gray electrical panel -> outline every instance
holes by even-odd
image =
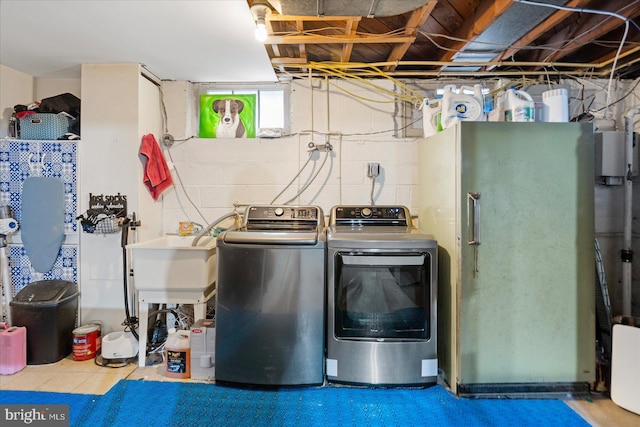
[[[609,185],[618,185],[622,184],[627,173],[627,168],[625,156],[626,133],[621,131],[604,131],[595,133],[595,176],[605,178],[605,183]],[[638,157],[636,144],[634,142],[632,172],[633,176],[637,176],[638,168]]]

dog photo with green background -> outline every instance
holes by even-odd
[[[216,129],[221,119],[220,115],[213,110],[213,104],[216,100],[225,99],[233,99],[241,101],[244,105],[243,110],[239,113],[239,117],[245,128],[247,138],[255,138],[256,134],[256,94],[202,94],[200,97],[200,110],[199,133],[199,138],[216,138]]]

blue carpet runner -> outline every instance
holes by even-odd
[[[70,404],[70,426],[112,427],[117,426],[170,426],[183,427],[212,426],[302,426],[490,426],[536,426],[589,426],[587,422],[560,400],[548,399],[496,399],[458,398],[439,385],[424,389],[391,389],[332,387],[255,390],[217,386],[216,384],[120,380],[106,395],[88,395],[46,392],[0,391],[0,404]]]

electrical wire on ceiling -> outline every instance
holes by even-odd
[[[431,76],[437,77],[448,76],[471,76],[471,77],[526,74],[531,76],[538,75],[579,75],[585,69],[590,69],[591,77],[595,77],[609,75],[613,76],[617,68],[617,61],[623,57],[635,52],[640,46],[636,42],[627,43],[626,39],[627,27],[624,38],[618,43],[618,50],[611,69],[601,71],[597,70],[609,65],[609,61],[599,64],[592,64],[551,62],[507,62],[503,61],[489,62],[453,62],[431,61],[399,61],[378,63],[377,66],[397,66],[407,65],[444,67],[448,66],[467,67],[492,67],[491,72],[465,71],[450,71],[438,70],[430,72],[426,71],[402,71],[396,70],[388,75],[420,76],[424,77]],[[519,45],[506,45],[425,32],[415,28],[409,28],[403,27],[384,33],[374,34],[355,31],[352,35],[364,36],[372,38],[388,37],[398,35],[406,36],[407,31],[415,31],[429,39],[435,46],[442,50],[459,52],[459,49],[451,49],[437,43],[434,39],[440,37],[459,42],[470,43],[485,45],[490,48],[513,48],[519,50],[551,50],[555,52],[560,52],[573,50],[568,43],[579,43],[579,39],[582,35],[563,41],[565,47],[557,47],[556,44],[550,45],[525,46]],[[630,19],[623,16],[618,13],[581,8],[573,8],[526,0],[513,0],[520,3],[564,10],[605,15],[621,19],[625,22],[625,26],[633,25],[640,30],[640,26]],[[332,63],[331,69],[321,69],[315,62],[314,70],[336,76],[334,68],[338,67],[346,73],[371,77],[372,70],[362,70],[362,64],[356,64],[358,68],[353,68],[352,64]],[[318,32],[330,30],[339,31],[340,35],[322,35],[322,37],[344,40],[344,28],[327,27],[302,31],[274,33],[288,35],[314,34]],[[512,68],[517,66],[540,67],[546,67],[554,69],[553,73],[546,71],[512,71]],[[310,64],[278,64],[282,73],[295,77],[295,74],[284,71],[284,67],[309,69]],[[640,0],[636,0],[618,10],[621,12],[634,5]],[[494,68],[508,65],[509,69],[501,71]],[[621,50],[625,46],[632,48],[623,54]],[[625,64],[627,67],[640,60],[638,59]],[[571,70],[561,71],[557,68],[574,68]],[[377,64],[367,64],[373,67]],[[603,41],[601,44],[611,43]],[[494,50],[498,53],[503,50]],[[590,28],[585,34],[594,28]]]
[[[379,38],[398,36],[407,36],[407,31],[414,31],[428,39],[437,48],[444,51],[459,52],[459,49],[446,47],[435,41],[436,38],[441,38],[457,42],[469,43],[472,42],[477,45],[483,45],[488,48],[482,51],[487,53],[491,52],[498,54],[509,48],[520,50],[552,50],[556,52],[569,51],[574,49],[566,48],[557,48],[555,44],[523,45],[509,43],[489,42],[478,40],[466,39],[445,34],[427,32],[417,28],[402,27],[395,30],[384,33],[374,33],[356,31],[345,35],[365,37],[372,40]],[[291,31],[273,32],[272,36],[282,37],[299,36],[308,36],[321,37],[333,40],[345,40],[344,28],[340,27],[324,27],[320,28],[298,31]],[[336,31],[340,34],[329,35],[325,34],[316,34],[323,31]],[[576,41],[581,35],[569,40],[562,41],[564,43]],[[630,20],[630,23],[634,25],[640,30],[640,26],[634,22]],[[636,45],[636,42],[629,42],[629,45]],[[615,41],[615,45],[619,45],[619,41]],[[588,43],[597,43],[597,41],[592,41]]]
[[[606,91],[607,95],[605,114],[605,119],[610,117],[609,109],[611,93],[611,89],[615,73],[617,63],[628,34],[630,22],[632,22],[638,28],[637,24],[630,19],[620,14],[608,11],[569,7],[527,0],[514,0],[515,2],[525,4],[561,10],[609,16],[620,19],[624,22],[625,26],[624,32],[617,51],[616,52],[611,69],[608,86]]]
[[[385,103],[399,101],[406,101],[418,106],[422,103],[423,97],[420,93],[412,89],[404,83],[384,72],[375,66],[363,63],[350,63],[348,67],[352,68],[357,67],[364,76],[360,76],[344,70],[344,63],[323,63],[311,62],[304,67],[311,70],[323,72],[326,75],[337,77],[343,80],[348,81],[360,87],[371,90],[391,99],[383,101],[366,99],[369,101]],[[370,79],[375,77],[390,80],[400,89],[399,92],[384,88],[376,84]],[[344,91],[357,98],[358,96],[345,90],[347,89],[337,87]]]
[[[479,40],[466,39],[444,34],[433,33],[427,32],[417,29],[417,33],[425,37],[436,47],[444,51],[459,52],[459,49],[445,47],[435,41],[436,38],[442,38],[456,42],[471,43],[475,45],[485,45],[489,49],[481,51],[488,53],[500,53],[506,49],[515,49],[519,51],[524,50],[553,50],[554,53],[558,52],[573,51],[573,48],[559,48],[555,44],[539,44],[534,46],[528,45],[510,44],[506,44],[495,42],[486,42]],[[594,30],[597,26],[583,33],[568,40],[563,40],[562,43],[566,45],[576,42],[584,35]],[[622,8],[619,12],[623,11],[638,1],[638,0]],[[583,43],[582,45],[591,44],[598,44],[598,40]],[[552,7],[551,4],[536,3],[535,5],[542,6]],[[629,22],[635,26],[640,30],[640,26],[630,19]],[[633,42],[627,42],[630,47],[639,43]],[[615,46],[619,45],[620,41],[615,41]],[[606,21],[602,21],[599,25],[603,25]],[[572,10],[566,7],[562,10]],[[532,6],[535,2],[529,2]],[[585,12],[588,10],[580,10]]]
[[[329,84],[354,98],[370,102],[386,103],[395,102],[410,102],[415,108],[419,108],[425,97],[422,92],[415,90],[405,83],[390,76],[378,68],[364,64],[348,64],[351,66],[361,66],[363,71],[371,77],[375,77],[389,80],[401,90],[399,92],[379,86],[370,79],[345,72],[341,67],[343,63],[312,63],[309,64],[310,70],[316,70],[321,71],[329,75],[354,84],[389,98],[391,100],[376,100],[360,96],[328,80]],[[491,91],[488,95],[492,95],[511,87],[520,88],[524,86],[538,83],[539,81],[523,77],[517,81],[512,81]],[[386,133],[386,131],[375,133]],[[343,136],[349,136],[344,133]]]
[[[298,36],[309,35],[334,40],[344,40],[345,34],[345,27],[338,27],[329,26],[312,29],[274,32],[269,36],[278,37]],[[372,33],[359,31],[351,32],[346,36],[363,36],[374,41],[377,38],[384,38],[396,36],[406,36],[406,27],[402,27],[383,33]],[[324,31],[335,31],[339,34],[317,34]]]
[[[635,90],[638,86],[640,83],[640,78],[638,78],[635,83],[634,85],[627,93],[617,100],[611,103],[611,104],[607,106],[610,107],[622,101],[631,95],[634,94]],[[608,107],[606,106],[594,111],[595,112],[599,112],[606,109]]]
[[[386,103],[401,101],[409,102],[418,108],[424,97],[421,93],[412,90],[389,74],[382,71],[374,64],[348,63],[321,63],[311,62],[297,67],[308,69],[308,77],[313,78],[312,71],[317,71],[323,74],[349,81],[359,86],[375,92],[387,97],[387,100],[376,100],[358,95],[332,82],[330,84],[354,98],[369,102]],[[625,43],[630,23],[640,29],[635,22],[617,13],[579,8],[571,8],[525,0],[513,0],[520,3],[572,11],[606,15],[623,20],[625,24],[625,30],[622,40],[618,43],[618,48],[609,72],[609,83],[606,90],[607,98],[606,102],[605,117],[609,116],[608,106],[611,105],[611,88],[618,61]],[[550,74],[559,75],[572,75],[568,72],[558,70],[559,67],[567,67],[584,68],[584,75],[588,74],[589,69],[594,72],[594,64],[556,63],[543,62],[539,63],[523,62],[471,63],[455,62],[446,64],[432,60],[433,64],[457,66],[473,65],[492,66],[500,66],[507,65],[511,67],[524,66],[533,66],[544,67],[543,71],[538,73],[550,80]],[[391,80],[401,89],[398,93],[378,86],[371,82],[371,78],[385,78]],[[432,37],[436,36],[458,41],[470,42],[472,40],[464,40],[449,36],[429,34],[418,30],[418,32],[431,40],[435,45],[444,50],[450,50],[436,43]],[[527,46],[516,47],[520,49],[534,49],[547,50],[551,49],[555,52],[566,50],[550,46],[540,45],[535,47]],[[380,36],[387,36],[400,33],[402,29],[398,29]],[[523,76],[533,74],[528,71],[512,71]],[[489,96],[505,89],[503,86],[492,91]],[[526,82],[516,85],[512,82],[505,86],[526,86]],[[396,62],[395,66],[408,63],[408,62]],[[633,48],[625,53],[628,54],[638,48]],[[529,84],[534,84],[538,81],[531,80]],[[489,43],[493,46],[499,46],[499,44]],[[573,41],[567,41],[565,47],[569,43]],[[473,43],[482,43],[477,40]],[[548,67],[555,71],[550,72]],[[291,64],[286,66],[296,66]]]
[[[417,29],[417,33],[428,39],[434,46],[441,50],[456,53],[460,52],[460,50],[455,48],[449,48],[440,44],[435,41],[436,38],[442,38],[453,41],[467,43],[472,43],[476,45],[486,45],[488,49],[480,51],[483,53],[501,54],[505,49],[528,50],[534,51],[537,50],[554,50],[554,52],[558,52],[572,49],[564,49],[558,48],[554,45],[548,45],[544,44],[532,46],[528,45],[510,44],[505,44],[494,42],[486,42],[478,40],[464,39],[444,34],[430,33]],[[619,42],[615,41],[616,47]],[[506,64],[509,62],[502,62]],[[476,52],[475,48],[473,51]]]

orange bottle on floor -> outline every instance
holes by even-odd
[[[165,345],[165,350],[166,366],[165,375],[168,377],[181,379],[190,378],[190,330],[178,330],[172,329],[169,332]]]

